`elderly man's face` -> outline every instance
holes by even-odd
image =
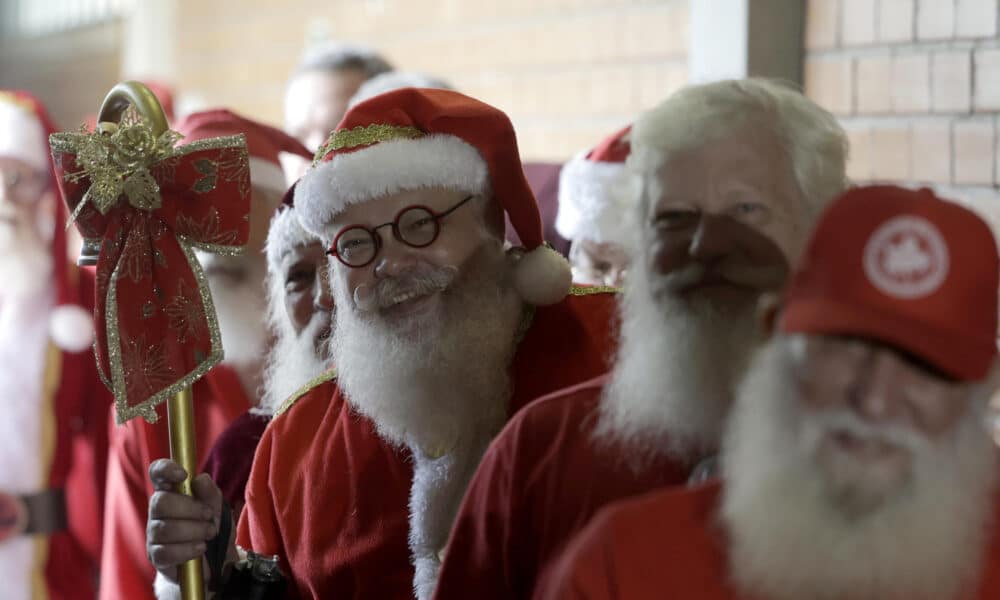
[[[814,458],[826,472],[835,472],[844,457],[852,464],[880,470],[882,483],[890,490],[906,481],[910,474],[915,451],[924,445],[938,441],[953,431],[970,404],[968,386],[953,381],[919,359],[873,341],[833,336],[806,336],[800,339],[793,368],[795,389],[804,418],[813,422],[820,433]]]
[[[788,263],[799,253],[805,232],[806,214],[790,165],[773,136],[748,129],[736,132],[731,136],[673,156],[644,184],[644,194],[649,205],[646,259],[649,271],[663,276],[662,285],[653,291],[656,296],[665,293],[681,298],[744,299],[781,286],[787,276]]]
[[[623,284],[628,265],[628,255],[622,245],[614,242],[597,242],[580,238],[573,240],[570,250],[569,256],[573,272],[573,281],[579,283],[620,287]]]
[[[317,353],[321,355],[320,346],[329,335],[333,303],[327,275],[327,256],[322,243],[317,240],[309,244],[296,246],[283,257],[281,267],[284,283],[284,305],[296,336],[301,336],[307,328],[316,334],[314,341]]]
[[[315,151],[321,146],[343,117],[350,99],[365,80],[365,73],[357,69],[347,69],[333,73],[322,71],[306,71],[297,75],[289,84],[285,99],[285,130],[301,142],[311,151]]]
[[[377,227],[379,243],[373,259],[362,267],[349,267],[338,259],[330,260],[339,284],[362,310],[376,310],[382,317],[403,319],[429,313],[437,309],[440,292],[462,273],[462,269],[493,235],[489,233],[484,220],[485,199],[476,195],[462,204],[471,195],[439,187],[400,192],[348,207],[334,218],[323,234],[328,248],[345,229],[361,226],[370,230]],[[438,214],[454,209],[446,216],[437,219],[439,230],[436,239],[426,247],[413,247],[397,239],[391,225],[404,210],[418,205]],[[412,277],[420,277],[422,284],[401,286],[396,292],[388,293],[387,281],[404,281]],[[341,244],[351,236],[347,232],[341,238]],[[433,223],[428,222],[420,227],[432,227]]]
[[[20,159],[0,156],[0,246],[4,254],[17,251],[17,246],[14,241],[23,236],[40,237],[42,229],[41,216],[47,210],[52,199],[47,174],[38,171]]]

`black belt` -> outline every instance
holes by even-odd
[[[65,494],[64,489],[51,489],[32,494],[19,496],[27,509],[28,520],[24,535],[48,535],[66,529],[68,524]]]

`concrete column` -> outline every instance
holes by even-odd
[[[690,45],[688,55],[688,74],[690,83],[700,83],[722,79],[755,76],[776,78],[802,85],[803,40],[805,0],[691,0],[690,17]]]

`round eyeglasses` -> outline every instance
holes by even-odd
[[[390,226],[395,239],[411,247],[422,248],[431,245],[437,238],[440,232],[440,220],[447,216],[476,196],[470,195],[443,212],[438,213],[426,206],[416,205],[405,207],[399,211],[393,221],[369,228],[363,225],[353,225],[343,228],[336,236],[331,247],[327,252],[349,267],[356,268],[364,267],[374,261],[383,244],[379,229]]]

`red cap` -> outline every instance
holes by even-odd
[[[55,201],[54,206],[53,231],[51,249],[53,260],[53,274],[56,293],[56,306],[50,315],[49,332],[52,339],[59,348],[70,352],[79,352],[91,347],[94,332],[91,313],[79,305],[79,292],[74,272],[68,262],[66,227],[67,214],[64,201]],[[56,185],[54,167],[48,147],[48,136],[55,132],[55,128],[40,100],[28,92],[16,90],[0,90],[0,112],[17,121],[34,125],[30,127],[19,127],[3,118],[4,127],[0,129],[0,138],[16,142],[10,155],[34,164],[38,155],[43,153],[46,158],[45,169],[51,178],[52,186]],[[27,132],[32,132],[33,139],[25,138]],[[0,154],[8,154],[7,150],[0,149]],[[0,143],[0,147],[7,148],[7,143]]]
[[[278,156],[282,152],[288,152],[307,158],[312,155],[301,143],[284,132],[271,126],[245,118],[225,109],[215,109],[190,114],[172,128],[185,136],[181,144],[188,144],[203,139],[241,134],[245,135],[250,161],[251,178],[253,185],[269,188],[284,193],[287,187]]]
[[[809,243],[802,263],[793,276],[778,327],[782,332],[849,335],[874,339],[920,357],[958,380],[980,380],[986,376],[995,358],[1000,270],[996,243],[987,225],[972,212],[952,202],[939,199],[928,188],[915,191],[892,186],[872,186],[852,189],[835,201],[823,215]]]
[[[528,303],[543,305],[560,301],[570,289],[569,265],[544,244],[540,212],[522,169],[514,129],[506,114],[487,104],[451,90],[404,88],[378,95],[351,108],[317,154],[317,163],[298,181],[295,201],[302,225],[318,236],[324,225],[347,206],[406,190],[440,186],[469,193],[493,193],[528,251],[514,273],[515,285]]]

